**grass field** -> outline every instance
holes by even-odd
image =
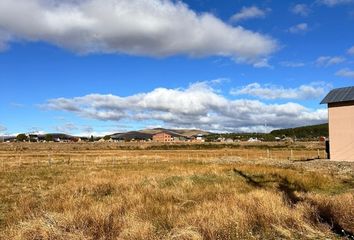
[[[138,161],[141,154],[156,156],[148,151],[131,154],[132,161],[113,164],[75,164],[74,162],[58,161],[54,164],[15,164],[11,167],[3,168],[0,173],[0,239],[62,240],[69,239],[242,239],[350,239],[354,232],[354,163],[331,163],[325,160],[305,161],[293,161],[286,159],[267,158],[256,160],[242,158],[232,161],[233,155],[226,158],[215,150],[213,159],[204,151],[199,152],[199,159],[183,160],[183,154],[176,160],[165,161],[161,158],[150,161]],[[203,157],[210,157],[204,162]]]
[[[96,165],[112,166],[123,163],[146,163],[166,161],[174,162],[179,161],[185,162],[185,161],[208,162],[218,160],[228,161],[243,160],[253,161],[264,160],[270,161],[275,160],[281,161],[286,160],[304,160],[322,158],[326,157],[323,143],[313,142],[289,144],[283,142],[265,143],[244,143],[227,144],[219,143],[193,144],[165,144],[146,143],[142,144],[136,143],[61,143],[20,143],[0,144],[0,168],[4,171],[9,168],[30,165],[42,166],[66,163],[72,165]]]

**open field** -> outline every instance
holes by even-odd
[[[261,147],[200,150],[138,150],[96,149],[98,145],[80,149],[70,149],[76,145],[53,145],[46,149],[39,149],[44,145],[34,145],[32,150],[26,145],[20,145],[13,149],[0,148],[4,164],[0,171],[0,239],[53,239],[57,240],[74,239],[231,239],[350,239],[354,232],[354,163],[335,163],[324,160],[300,161],[288,158],[289,150],[293,149],[293,156],[308,156],[317,155],[317,146],[309,147]],[[46,156],[38,162],[35,158]],[[277,151],[285,153],[276,155]]]
[[[220,144],[216,143],[210,144],[165,144],[147,143],[143,144],[135,143],[36,143],[22,143],[0,144],[0,168],[4,171],[9,168],[31,165],[41,166],[61,164],[65,163],[69,165],[83,166],[88,165],[114,166],[118,164],[137,163],[152,163],[164,161],[168,162],[191,161],[199,162],[222,161],[226,162],[230,161],[245,160],[251,161],[260,160],[274,161],[292,160],[322,159],[326,158],[326,154],[324,148],[323,143],[311,142],[290,144],[282,143],[252,143],[242,142],[244,143],[226,144]]]

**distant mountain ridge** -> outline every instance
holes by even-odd
[[[187,137],[189,137],[200,134],[204,135],[208,135],[212,133],[205,131],[197,129],[171,129],[159,128],[155,128],[153,129],[148,129],[140,130],[140,132],[152,134],[156,134],[157,133],[166,131],[169,132],[174,132],[183,135]]]
[[[190,137],[198,134],[207,135],[211,134],[212,133],[206,131],[194,129],[171,129],[159,128],[156,128],[152,129],[145,129],[136,131],[132,131],[120,133],[116,133],[109,135],[107,135],[115,139],[124,140],[129,140],[136,139],[134,140],[152,139],[153,135],[158,133],[161,132],[166,132],[175,133],[179,135],[182,135],[186,137]]]

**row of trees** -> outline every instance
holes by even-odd
[[[47,142],[57,141],[57,139],[64,140],[68,140],[77,141],[79,138],[64,134],[46,134],[40,136],[40,137],[33,135],[36,137],[31,137],[23,133],[16,135],[16,141],[19,142],[25,142],[41,140],[43,141],[43,140]],[[90,138],[81,138],[82,139],[80,140],[93,142],[100,139],[101,138],[95,138],[92,134]]]
[[[16,136],[16,140],[19,142],[26,142],[30,140],[29,136],[28,136],[25,134],[19,134]],[[50,142],[48,141],[53,141],[54,139],[53,135],[49,134],[47,134],[44,136],[44,140]]]
[[[316,125],[301,127],[294,128],[275,130],[273,131],[269,134],[276,136],[286,136],[295,138],[306,139],[310,139],[322,136],[327,137],[329,136],[328,124],[324,124]]]
[[[265,141],[275,141],[277,137],[279,138],[290,137],[296,139],[310,140],[319,138],[320,136],[328,137],[328,124],[321,124],[319,125],[315,125],[295,128],[283,129],[275,130],[269,133],[237,133],[215,134],[211,134],[205,137],[207,142],[211,142],[215,141],[220,138],[239,140],[243,141],[247,140],[251,138],[256,138],[261,139]]]

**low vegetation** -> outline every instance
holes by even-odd
[[[205,136],[207,142],[212,142],[216,141],[221,138],[228,139],[243,141],[247,141],[251,138],[255,138],[259,139],[263,141],[273,141],[287,138],[287,137],[304,141],[308,141],[317,140],[321,137],[328,137],[328,123],[324,124],[292,128],[275,130],[269,133],[235,133],[215,134],[213,133]]]
[[[317,138],[322,136],[327,137],[329,136],[328,129],[328,124],[326,123],[327,124],[323,124],[308,126],[294,128],[284,129],[275,130],[270,133],[271,135],[278,136],[285,136],[292,137],[300,139],[312,139]]]
[[[162,162],[142,164],[121,164],[114,166],[74,166],[63,164],[50,167],[18,167],[0,173],[0,239],[49,239],[61,240],[68,239],[192,239],[333,239],[350,238],[354,232],[354,177],[351,165],[348,171],[342,171],[342,167],[327,169],[326,165],[291,165],[250,163],[246,161],[237,163]]]

